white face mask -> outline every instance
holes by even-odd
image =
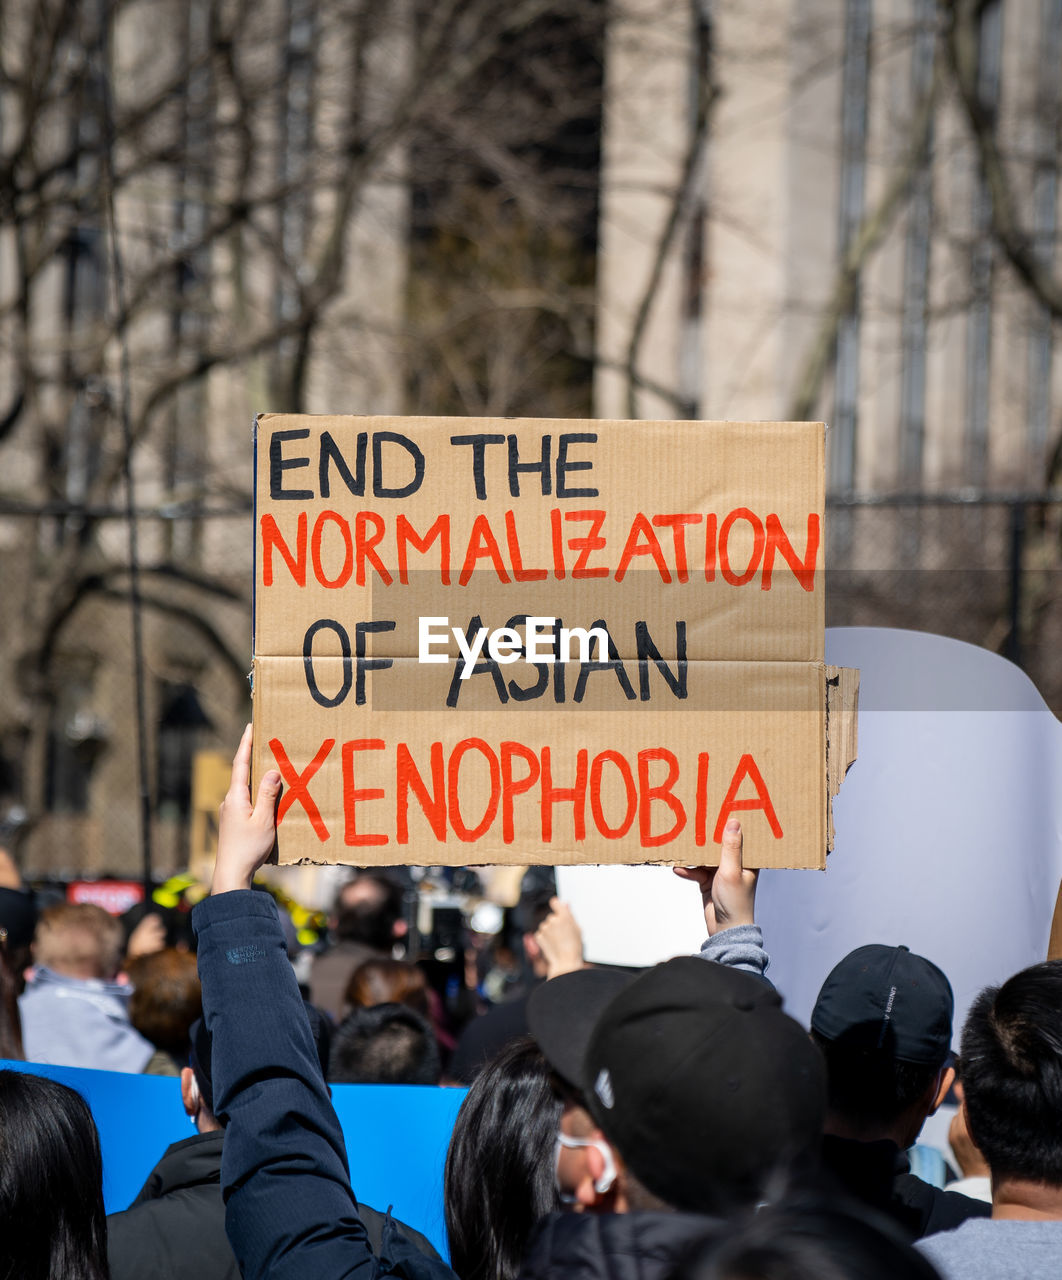
[[[594,1190],[599,1194],[604,1194],[611,1190],[616,1180],[617,1172],[612,1152],[605,1142],[597,1138],[576,1138],[558,1131],[556,1138],[554,1161],[555,1179],[560,1200],[565,1204],[576,1204],[576,1197],[560,1188],[558,1169],[561,1148],[576,1149],[595,1148],[602,1157],[604,1164],[603,1174],[594,1182]]]

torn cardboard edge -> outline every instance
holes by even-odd
[[[1052,919],[1047,955],[1047,960],[1062,959],[1062,883],[1060,886]]]
[[[847,773],[856,760],[858,751],[858,700],[860,680],[860,670],[826,665],[826,762],[827,784],[827,854],[833,850],[835,836],[833,816],[833,802]]]

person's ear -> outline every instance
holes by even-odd
[[[200,1110],[201,1104],[201,1097],[192,1067],[182,1067],[180,1075],[180,1083],[182,1102],[187,1115],[194,1119]]]
[[[938,1086],[935,1092],[933,1103],[928,1115],[933,1115],[942,1104],[953,1086],[956,1076],[956,1072],[954,1066],[946,1066],[940,1073]]]
[[[404,919],[397,919],[392,926],[392,935],[395,940],[399,940],[405,937],[408,933],[408,922]]]
[[[541,959],[542,955],[541,948],[534,934],[529,932],[522,935],[522,939],[525,956],[529,964],[534,964]]]

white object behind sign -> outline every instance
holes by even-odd
[[[833,804],[837,840],[826,871],[763,871],[756,910],[772,960],[769,974],[794,1016],[806,1023],[822,980],[840,958],[863,943],[903,944],[935,961],[947,973],[955,990],[957,1032],[976,991],[1044,958],[1062,869],[1062,727],[1021,669],[987,650],[937,635],[876,628],[851,628],[826,630],[827,662],[860,669],[859,755]],[[588,960],[643,965],[697,949],[705,936],[697,889],[663,867],[558,868],[558,888],[583,928]]]

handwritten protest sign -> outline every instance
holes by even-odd
[[[278,838],[280,861],[482,864],[712,861],[727,818],[735,812],[756,838],[748,843],[763,866],[822,866],[828,843],[822,534],[824,428],[819,424],[492,420],[261,415],[256,423],[255,776],[277,766],[285,779]]]

